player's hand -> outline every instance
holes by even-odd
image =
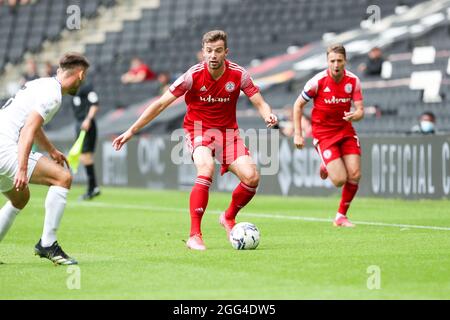
[[[49,153],[50,157],[57,163],[63,167],[64,167],[64,164],[66,164],[67,168],[70,168],[69,164],[67,159],[63,153],[56,149],[55,149]]]
[[[344,112],[344,116],[343,119],[347,121],[358,121],[362,118],[362,114],[357,109],[356,111]]]
[[[113,148],[117,151],[120,150],[125,143],[130,140],[133,135],[133,133],[129,130],[128,130],[115,139],[114,140],[112,144]]]
[[[300,135],[295,135],[294,138],[294,143],[296,147],[296,148],[301,149],[304,147],[304,137]]]
[[[269,128],[275,126],[277,124],[278,120],[276,115],[272,113],[271,113],[264,119],[267,127]]]
[[[89,131],[88,130],[90,129],[91,125],[91,121],[89,119],[85,119],[82,123],[81,126],[81,130]]]
[[[14,187],[16,191],[21,191],[25,189],[26,188],[28,184],[27,169],[20,169],[16,172],[14,180]]]

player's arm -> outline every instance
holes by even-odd
[[[271,108],[263,98],[261,94],[262,93],[257,92],[252,96],[249,99],[254,106],[258,111],[264,120],[267,126],[267,127],[271,127],[275,125],[276,124],[278,120],[276,116],[272,113],[272,109]]]
[[[302,149],[304,146],[304,139],[302,131],[301,122],[301,120],[303,116],[303,110],[306,105],[308,102],[300,95],[296,100],[293,107],[293,111],[294,133],[294,143],[295,145],[298,149]]]
[[[152,103],[147,107],[143,113],[131,127],[113,141],[113,147],[118,150],[135,134],[155,118],[165,109],[175,101],[178,98],[168,90],[161,96],[161,97]]]
[[[50,142],[48,138],[45,134],[41,126],[40,128],[38,128],[35,134],[34,140],[40,148],[40,149],[44,150],[49,153],[54,152],[52,151],[56,150],[55,146]]]
[[[364,116],[364,111],[363,100],[361,84],[359,78],[356,78],[355,84],[355,88],[353,92],[352,98],[353,102],[354,110],[349,112],[344,112],[344,116],[343,119],[347,121],[357,121],[361,120]]]
[[[43,124],[44,120],[38,112],[32,111],[27,118],[25,124],[22,128],[19,135],[18,148],[18,169],[15,176],[14,183],[14,188],[18,191],[23,190],[27,186],[28,182],[27,174],[29,153],[30,154],[35,135],[38,130]]]
[[[36,132],[34,140],[38,145],[41,149],[47,151],[51,158],[56,161],[56,162],[62,166],[63,166],[65,162],[68,167],[69,167],[68,162],[65,156],[61,151],[57,150],[55,146],[53,145],[45,134],[45,133],[42,127],[39,127]]]
[[[357,121],[361,120],[364,116],[364,107],[363,102],[361,99],[360,101],[356,101],[354,102],[354,106],[355,110],[353,111],[348,112],[344,112],[344,116],[343,119],[347,121]]]

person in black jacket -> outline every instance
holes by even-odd
[[[95,116],[99,109],[99,101],[98,96],[91,83],[85,83],[80,88],[72,100],[72,106],[76,122],[76,137],[78,137],[81,130],[86,130],[86,135],[82,149],[82,153],[80,157],[80,161],[85,167],[88,180],[87,192],[80,197],[81,200],[89,200],[99,195],[100,194],[100,190],[97,184],[94,167],[94,155],[96,144],[97,132],[97,128],[95,120]]]
[[[368,56],[366,62],[360,65],[359,64],[358,70],[363,73],[367,76],[379,76],[381,75],[382,67],[384,60],[382,52],[380,48],[376,47],[374,47],[369,51]]]

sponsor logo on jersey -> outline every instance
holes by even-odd
[[[208,97],[204,97],[200,96],[200,101],[205,102],[215,103],[218,102],[229,102],[231,99],[229,97],[225,98],[217,97],[212,97],[210,94]]]
[[[351,83],[347,83],[344,88],[345,92],[347,93],[351,93],[352,91],[352,85]]]
[[[232,92],[235,90],[235,83],[231,81],[227,82],[225,85],[225,89],[226,91],[231,93]]]
[[[347,103],[351,101],[351,98],[337,98],[334,96],[333,95],[331,99],[324,99],[325,103],[330,104],[332,104]]]
[[[330,88],[328,86],[324,89],[323,93],[324,92],[326,93],[331,92]]]

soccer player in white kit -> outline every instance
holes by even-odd
[[[27,82],[19,91],[0,108],[0,190],[9,201],[0,209],[0,241],[3,239],[20,210],[24,208],[30,198],[29,183],[50,186],[45,201],[45,217],[42,237],[35,246],[35,255],[51,260],[54,264],[69,265],[78,263],[66,254],[59,245],[56,238],[56,234],[65,208],[67,195],[71,186],[72,178],[70,171],[64,165],[68,166],[66,157],[50,142],[43,131],[42,126],[51,120],[60,107],[62,95],[68,94],[75,95],[85,77],[90,64],[85,57],[77,53],[66,53],[60,60],[56,76],[52,77],[42,78]],[[34,141],[47,152],[51,159],[31,150]]]

